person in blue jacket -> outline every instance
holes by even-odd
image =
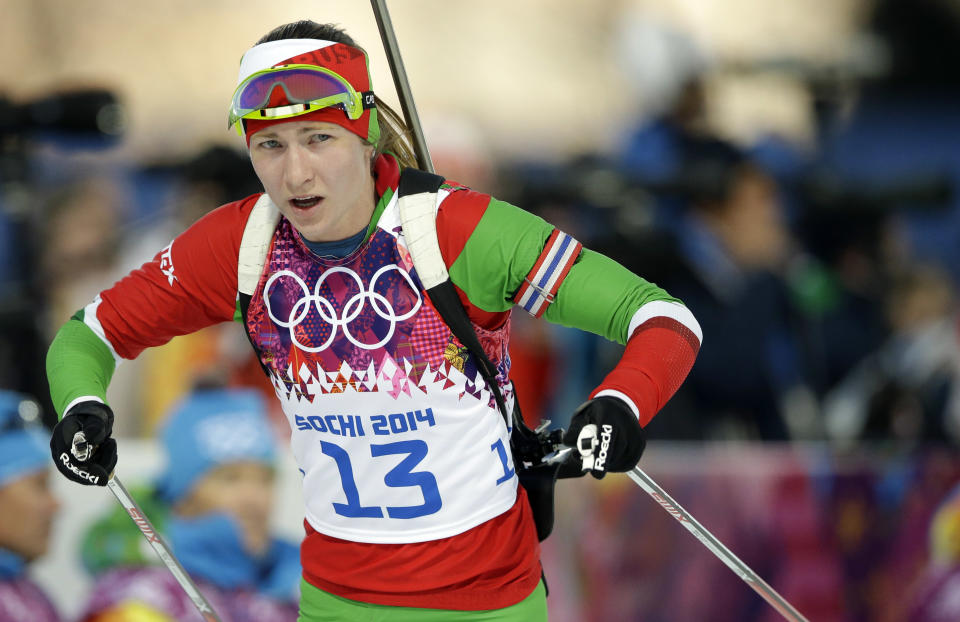
[[[197,390],[180,403],[169,416],[160,435],[168,463],[151,491],[137,491],[133,494],[223,622],[283,622],[296,620],[300,568],[298,546],[271,535],[269,521],[273,503],[276,452],[273,433],[266,419],[264,402],[253,390]],[[157,622],[203,619],[168,569],[157,564],[128,517],[120,509],[93,527],[85,539],[83,556],[86,567],[99,576],[81,620],[88,622],[108,622],[142,618]]]
[[[49,488],[49,459],[45,436],[28,419],[39,421],[39,409],[36,402],[25,395],[0,389],[0,619],[0,620],[0,622],[13,622],[29,620],[36,622],[57,622],[61,619],[54,605],[42,589],[27,576],[28,565],[47,552],[58,503]]]

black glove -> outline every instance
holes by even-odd
[[[53,429],[50,444],[52,455],[57,468],[65,477],[80,484],[105,486],[117,462],[117,449],[116,442],[111,436],[114,416],[110,408],[103,403],[92,401],[84,401],[74,405],[56,425]],[[92,454],[86,460],[81,460],[72,453],[76,432],[83,432]]]
[[[602,479],[607,472],[625,472],[631,470],[639,461],[645,447],[645,434],[636,416],[623,400],[610,396],[602,396],[590,400],[581,405],[574,414],[569,427],[563,437],[563,443],[574,448],[560,470],[560,477],[577,477],[588,470],[596,479]],[[596,427],[588,429],[581,440],[581,433],[588,424]]]

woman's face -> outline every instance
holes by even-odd
[[[27,561],[31,561],[43,555],[47,550],[54,517],[59,505],[49,490],[49,473],[45,470],[41,470],[14,480],[0,488],[0,508],[4,508],[0,515],[0,546],[21,556]]]
[[[319,121],[294,121],[269,126],[253,135],[250,141],[250,156],[255,171],[268,194],[280,211],[308,241],[340,241],[357,233],[367,226],[375,206],[371,160],[374,149],[353,133],[335,124]]]
[[[270,541],[269,520],[273,501],[274,483],[274,471],[262,463],[245,461],[222,464],[212,469],[199,479],[190,492],[175,508],[177,514],[185,518],[199,517],[215,512],[229,515],[236,521],[241,530],[245,549],[254,556],[266,552]]]

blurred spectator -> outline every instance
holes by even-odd
[[[790,277],[795,300],[803,313],[807,326],[805,335],[811,360],[811,381],[821,396],[845,378],[851,369],[881,345],[890,330],[884,312],[885,299],[895,273],[911,260],[894,213],[895,203],[883,194],[896,194],[892,187],[876,189],[867,184],[856,184],[830,173],[819,171],[808,175],[800,192],[803,210],[797,221],[798,234],[809,254],[791,264]]]
[[[262,191],[246,154],[226,146],[212,145],[183,160],[145,165],[139,175],[147,186],[154,184],[166,189],[158,208],[135,225],[137,232],[123,249],[125,265],[132,268],[152,259],[155,253],[199,219],[217,207]]]
[[[705,335],[711,335],[686,382],[672,402],[669,415],[657,418],[650,427],[653,434],[677,438],[735,437],[785,441],[789,436],[785,408],[796,401],[794,395],[806,393],[802,349],[795,332],[795,320],[783,274],[792,246],[772,179],[730,144],[708,139],[688,143],[684,167],[684,193],[690,203],[677,234],[678,266],[660,284],[685,303],[700,320]]]
[[[27,565],[47,553],[54,517],[59,505],[50,492],[48,483],[49,453],[46,440],[39,430],[39,409],[36,402],[21,394],[0,390],[0,619],[0,622],[57,622],[60,618],[51,601],[26,575]],[[38,429],[33,429],[30,420]]]
[[[298,546],[272,537],[268,523],[273,502],[275,457],[274,436],[264,416],[264,403],[254,391],[206,390],[190,394],[169,417],[160,436],[168,462],[153,491],[140,491],[136,496],[157,529],[164,534],[174,553],[224,622],[279,622],[296,619],[300,570]],[[142,536],[120,507],[114,514],[94,525],[85,540],[83,555],[85,565],[99,576],[82,620],[89,622],[107,622],[136,619],[164,621],[202,619],[167,567],[152,565],[142,556]]]
[[[55,422],[55,413],[49,398],[49,388],[45,381],[44,360],[48,339],[43,326],[46,307],[42,300],[32,250],[27,249],[33,241],[29,228],[23,220],[8,213],[4,193],[0,190],[0,385],[37,396],[44,405],[43,411],[52,419],[43,422],[51,427]]]
[[[123,195],[118,185],[107,178],[90,178],[67,186],[57,191],[49,198],[45,212],[46,221],[44,226],[41,262],[49,305],[49,321],[51,335],[63,321],[85,305],[104,287],[114,282],[122,273],[118,263]]]
[[[629,136],[623,148],[622,163],[628,173],[651,183],[665,182],[678,176],[684,154],[683,143],[687,138],[706,135],[707,131],[705,88],[703,80],[712,63],[709,53],[689,33],[668,24],[641,10],[627,10],[617,25],[616,37],[617,59],[625,76],[624,84],[633,90],[645,118]]]
[[[881,347],[850,372],[847,377],[825,400],[825,414],[831,438],[843,442],[858,440],[894,440],[911,443],[950,440],[960,443],[960,337],[957,325],[957,302],[953,284],[945,272],[932,266],[915,265],[903,268],[886,295],[886,314],[891,333]]]
[[[623,165],[628,173],[652,183],[672,182],[681,175],[689,143],[711,136],[706,127],[706,109],[705,88],[700,76],[691,76],[677,92],[670,108],[661,115],[639,126],[630,137],[623,154]]]
[[[47,300],[46,321],[47,336],[44,348],[48,345],[57,327],[90,302],[104,288],[115,282],[123,275],[125,268],[121,260],[121,243],[124,235],[123,218],[129,197],[119,182],[108,177],[90,177],[58,189],[51,194],[44,210],[46,221],[41,232],[41,261],[43,290]],[[142,389],[150,384],[143,379],[143,362],[128,361],[117,366],[109,396],[111,404],[121,416],[117,418],[115,429],[122,436],[139,427],[138,416]]]
[[[655,192],[653,204],[657,226],[671,231],[682,224],[683,202],[676,192],[678,183],[683,178],[691,145],[716,137],[709,121],[706,80],[714,62],[709,52],[689,33],[663,22],[642,9],[626,10],[624,19],[618,23],[617,57],[626,78],[623,82],[635,91],[639,121],[632,131],[625,133],[625,139],[619,147],[618,167],[627,178],[645,190]],[[638,189],[632,189],[631,195],[639,194]]]

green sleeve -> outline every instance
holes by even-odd
[[[466,242],[461,253],[449,268],[450,279],[465,292],[472,305],[489,312],[500,312],[509,310],[513,305],[512,299],[538,257],[554,227],[539,217],[503,201],[492,198],[482,217]]]
[[[84,396],[97,396],[106,403],[106,391],[115,368],[115,360],[109,348],[82,320],[82,310],[60,328],[48,351],[46,361],[46,368],[52,399],[59,417],[63,416],[65,407],[76,398]]]
[[[465,244],[461,253],[449,268],[450,279],[463,290],[472,304],[488,312],[507,311],[513,307],[513,298],[539,257],[554,226],[539,217],[503,201],[491,199],[489,205]],[[551,322],[588,331],[625,345],[630,322],[635,312],[644,304],[655,301],[680,302],[662,289],[634,274],[613,260],[585,248],[559,288],[555,299],[543,316]]]
[[[632,273],[615,261],[601,254],[585,248],[561,285],[553,303],[547,308],[544,317],[551,322],[592,332],[623,345],[627,342],[629,325],[636,311],[644,304],[655,301],[680,302],[661,288]]]

